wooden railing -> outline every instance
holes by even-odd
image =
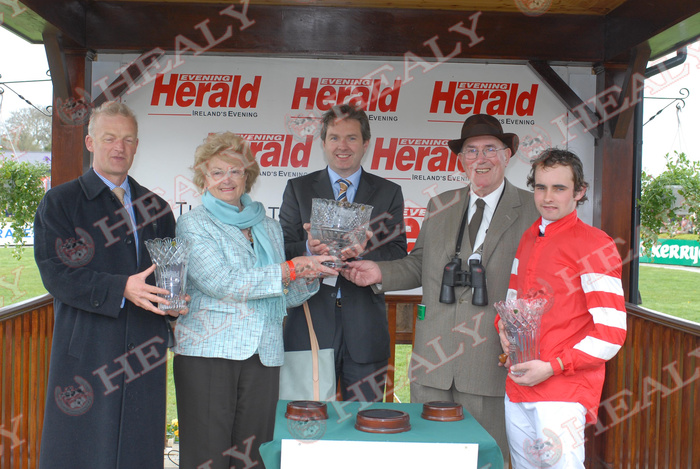
[[[618,469],[637,468],[700,468],[700,333],[700,325],[670,316],[650,312],[628,303],[628,332],[625,344],[619,353],[607,364],[606,381],[599,410],[599,423],[587,429],[587,455],[591,455],[589,468],[606,467]]]
[[[38,464],[41,434],[45,404],[48,367],[53,327],[53,300],[49,294],[0,309],[0,436],[1,440],[0,453],[0,468],[22,469],[36,468]]]
[[[587,467],[624,469],[649,468],[699,468],[700,462],[700,406],[700,325],[647,310],[628,304],[628,333],[626,343],[617,356],[607,364],[606,381],[599,411],[599,422],[586,428],[586,443]],[[45,400],[53,320],[51,296],[45,296],[0,310],[0,436],[2,440],[0,467],[18,469],[33,468],[37,466]],[[418,296],[387,296],[387,307],[393,347],[396,343],[412,343],[416,306],[422,299]],[[387,388],[387,401],[393,401],[393,387]],[[394,383],[392,355],[389,380]]]

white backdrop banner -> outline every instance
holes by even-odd
[[[569,129],[580,136],[570,141],[562,130],[567,110],[525,65],[442,63],[426,71],[424,67],[404,68],[404,62],[361,60],[200,56],[183,58],[181,65],[164,74],[146,74],[146,79],[132,87],[122,98],[138,115],[140,145],[131,174],[144,186],[154,190],[171,203],[177,216],[200,203],[199,194],[191,180],[194,150],[210,132],[233,131],[249,140],[262,170],[251,196],[265,205],[270,216],[277,218],[287,180],[323,168],[326,164],[319,139],[321,114],[337,103],[364,104],[371,123],[372,140],[363,162],[364,169],[401,184],[403,189],[409,249],[416,240],[429,197],[467,183],[456,155],[449,150],[446,141],[459,137],[463,121],[472,114],[487,113],[499,118],[505,131],[518,134],[522,143],[518,152],[511,160],[505,175],[517,186],[524,187],[531,159],[548,146],[570,147],[583,159],[588,180],[593,184],[593,139],[576,127]],[[93,67],[94,83],[111,83],[136,56],[124,55],[101,55]],[[584,96],[594,90],[595,81],[588,68],[559,68],[564,79]],[[592,208],[584,206],[579,215],[590,223]],[[93,96],[103,90],[95,84]],[[166,56],[160,62],[174,60]]]

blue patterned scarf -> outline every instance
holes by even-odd
[[[276,263],[281,263],[283,260],[273,245],[262,223],[265,217],[265,208],[260,202],[254,202],[248,193],[242,195],[240,200],[243,207],[243,211],[234,205],[229,204],[213,196],[208,190],[202,196],[202,202],[206,209],[222,222],[240,229],[251,228],[254,251],[256,255],[256,268]]]

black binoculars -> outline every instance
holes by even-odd
[[[472,305],[483,306],[488,305],[488,298],[486,284],[486,275],[484,267],[479,259],[469,259],[469,271],[461,271],[462,261],[460,257],[454,257],[444,268],[439,302],[447,304],[453,304],[455,300],[454,286],[465,286],[473,288]]]

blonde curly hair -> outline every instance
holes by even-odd
[[[202,144],[198,146],[195,152],[195,159],[193,169],[194,173],[193,182],[202,192],[204,191],[206,176],[207,164],[213,157],[218,157],[229,163],[240,162],[236,156],[243,159],[244,169],[246,176],[245,192],[249,193],[260,172],[260,168],[247,141],[238,135],[232,132],[210,133]]]

